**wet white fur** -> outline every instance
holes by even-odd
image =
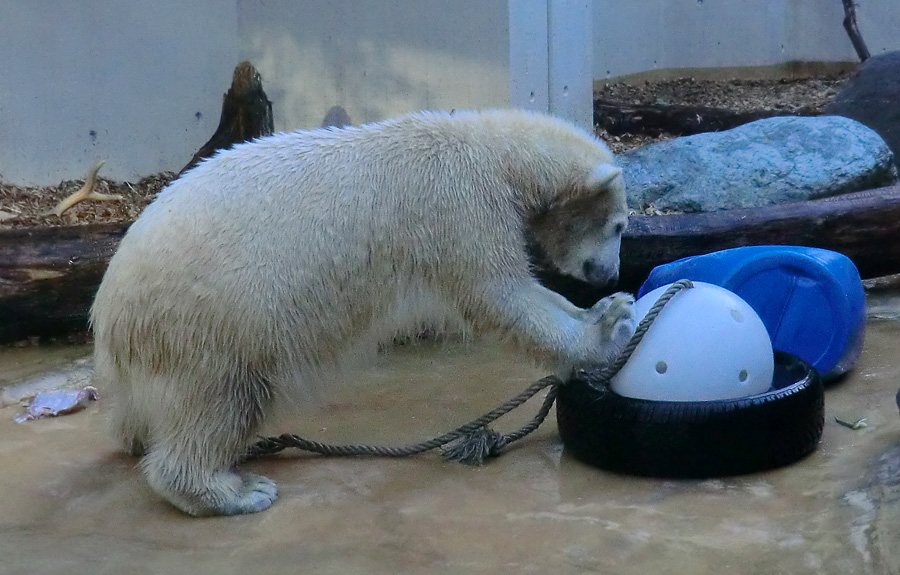
[[[314,387],[317,371],[335,365],[343,353],[436,311],[461,317],[475,334],[495,331],[511,337],[526,351],[564,371],[577,364],[600,364],[616,353],[633,328],[628,297],[609,298],[584,311],[534,281],[524,243],[529,226],[560,268],[578,276],[584,259],[592,259],[592,281],[615,278],[625,201],[621,177],[606,146],[591,135],[551,117],[513,111],[413,114],[371,125],[280,134],[222,152],[173,182],[130,228],[111,262],[91,310],[99,384],[113,393],[113,430],[129,451],[143,455],[142,468],[151,486],[185,512],[196,515],[247,513],[267,508],[277,496],[274,483],[260,476],[235,473],[232,468],[280,397]],[[571,217],[581,222],[575,233],[566,233],[553,215],[581,202]]]

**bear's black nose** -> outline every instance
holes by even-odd
[[[618,272],[616,271],[610,274],[609,271],[600,266],[595,262],[591,260],[585,260],[582,265],[583,274],[586,281],[594,285],[607,287],[616,285],[618,281]]]

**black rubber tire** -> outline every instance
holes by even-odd
[[[566,451],[583,461],[602,469],[644,476],[682,478],[705,478],[742,474],[783,466],[796,461],[813,451],[820,441],[824,424],[824,390],[820,377],[807,363],[792,355],[776,351],[773,387],[768,392],[740,399],[690,402],[665,402],[630,398],[618,395],[606,387],[589,381],[589,377],[572,379],[560,388],[556,404],[558,428]]]

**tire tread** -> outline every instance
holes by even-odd
[[[768,392],[747,398],[702,402],[661,402],[621,397],[605,387],[600,388],[586,380],[573,379],[561,387],[557,403],[557,422],[564,445],[576,458],[603,469],[646,476],[696,478],[743,474],[788,465],[807,455],[818,446],[824,427],[824,390],[818,374],[805,362],[784,352],[776,352],[776,370],[781,369],[791,379],[786,384]]]

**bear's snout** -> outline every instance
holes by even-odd
[[[594,260],[585,260],[582,265],[582,271],[584,279],[588,282],[599,287],[611,287],[618,283],[618,268],[610,269],[610,267],[602,264]]]

